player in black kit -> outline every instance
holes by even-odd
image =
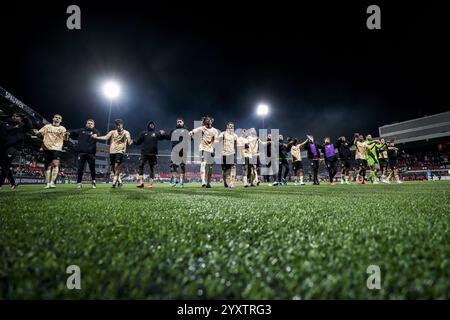
[[[157,163],[158,145],[158,141],[165,139],[165,132],[162,130],[156,133],[156,124],[152,121],[147,122],[147,130],[143,131],[135,142],[136,145],[142,145],[141,150],[141,155],[139,164],[138,168],[139,180],[138,188],[144,188],[144,167],[147,161],[149,163],[150,171],[149,185],[148,188],[153,188],[154,171],[154,167]]]
[[[345,136],[342,136],[337,139],[336,144],[336,148],[337,146],[341,167],[341,184],[349,184],[349,181],[350,171],[352,167],[352,154],[350,149],[353,144],[353,142],[352,141],[348,142]]]
[[[171,164],[170,163],[172,177],[171,178],[171,185],[172,187],[176,186],[177,182],[177,178],[178,168],[180,168],[179,185],[182,189],[184,186],[187,157],[187,149],[189,145],[190,139],[189,131],[185,127],[185,123],[183,118],[179,117],[176,120],[176,126],[169,134],[165,136],[166,139],[172,141],[172,145]]]
[[[15,113],[6,122],[0,121],[0,165],[1,169],[0,180],[0,190],[7,177],[13,191],[17,186],[11,170],[11,165],[14,159],[20,152],[25,137],[25,133],[32,129],[32,121],[20,113]]]
[[[77,186],[78,188],[82,188],[82,180],[85,167],[87,162],[89,167],[91,178],[92,188],[96,188],[96,176],[95,165],[96,145],[97,141],[91,137],[93,134],[100,135],[100,133],[95,127],[95,123],[93,119],[88,119],[84,128],[69,130],[70,137],[78,141],[76,149],[78,153]]]

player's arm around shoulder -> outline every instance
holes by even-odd
[[[63,139],[66,141],[69,140],[70,132],[69,134],[69,130],[68,132],[65,127],[62,127],[61,134],[63,135]]]
[[[204,126],[200,126],[200,127],[195,128],[190,131],[189,133],[191,136],[192,137],[196,134],[200,132],[204,133],[203,132],[204,130]]]
[[[49,125],[48,123],[47,125],[44,125],[40,130],[39,128],[38,135],[43,136],[47,133]]]
[[[95,134],[93,135],[92,136],[93,139],[102,140],[102,141],[106,141],[110,140],[111,137],[114,131],[112,129],[111,131],[107,133],[107,134],[103,136],[99,136]]]
[[[127,132],[126,130],[125,135],[126,139],[128,144],[129,145],[133,144],[133,138],[132,140],[131,135],[128,130]]]
[[[134,143],[135,145],[139,145],[143,142],[145,134],[145,131],[142,131],[139,135],[137,139],[135,141],[134,139]]]

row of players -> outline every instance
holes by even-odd
[[[259,185],[258,171],[261,167],[259,156],[259,145],[267,146],[266,156],[271,157],[272,136],[269,134],[266,141],[261,141],[257,136],[256,129],[242,130],[238,136],[234,131],[234,124],[230,121],[222,134],[212,126],[214,119],[209,116],[202,117],[202,126],[188,131],[182,118],[176,119],[176,127],[167,135],[164,130],[157,131],[154,121],[148,122],[146,130],[142,132],[136,140],[132,139],[130,133],[124,129],[124,122],[119,119],[115,121],[116,128],[102,137],[96,128],[94,120],[88,119],[84,128],[69,130],[62,126],[62,115],[55,114],[51,122],[38,130],[33,128],[31,121],[22,114],[15,113],[7,122],[0,122],[0,165],[1,169],[0,188],[7,177],[12,188],[17,188],[10,167],[23,143],[25,135],[29,130],[43,139],[42,148],[44,154],[46,188],[56,188],[55,182],[58,174],[64,141],[71,137],[78,141],[78,186],[82,187],[82,176],[87,162],[89,167],[93,186],[95,189],[95,165],[96,141],[101,140],[109,142],[110,162],[113,177],[113,188],[122,186],[121,175],[121,166],[125,158],[127,145],[141,145],[141,156],[138,168],[139,180],[138,188],[144,188],[144,167],[147,162],[150,168],[149,188],[153,188],[154,168],[157,162],[158,144],[159,140],[172,140],[173,133],[177,131],[180,138],[171,142],[174,149],[183,139],[183,135],[193,137],[200,134],[199,150],[201,157],[200,173],[203,187],[210,188],[215,147],[221,141],[222,169],[224,187],[234,188],[236,176],[236,154],[238,149],[243,158],[243,183],[245,187]],[[337,163],[339,158],[342,168],[341,183],[348,183],[353,160],[350,148],[355,145],[355,158],[357,165],[357,175],[356,180],[358,184],[366,184],[366,168],[370,168],[369,182],[377,183],[377,174],[381,171],[381,181],[388,183],[392,178],[400,183],[397,167],[398,150],[392,141],[387,143],[383,140],[373,140],[370,134],[365,138],[356,132],[353,141],[347,141],[345,137],[341,137],[333,144],[328,136],[322,145],[315,142],[313,136],[308,135],[304,142],[294,138],[288,138],[286,143],[281,133],[278,138],[278,170],[274,173],[277,178],[273,185],[286,184],[289,171],[289,152],[292,157],[292,168],[296,184],[304,185],[301,150],[306,149],[313,173],[313,184],[319,184],[318,173],[322,151],[329,174],[330,183],[335,184],[334,179],[337,172]],[[173,161],[171,165],[172,177],[171,183],[174,187],[178,183],[183,188],[186,161]],[[270,162],[264,165],[267,169],[272,166]],[[178,155],[184,160],[182,149]],[[181,174],[177,178],[178,168]]]

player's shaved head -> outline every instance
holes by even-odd
[[[92,119],[88,119],[86,122],[86,127],[89,128],[93,128],[95,125],[95,121]]]

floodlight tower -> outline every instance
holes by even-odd
[[[109,131],[110,125],[111,112],[112,108],[113,100],[119,97],[121,91],[121,87],[120,86],[117,82],[111,80],[104,83],[103,88],[103,93],[106,98],[109,99],[109,106],[108,119],[106,135]]]
[[[256,114],[262,118],[262,126],[264,130],[264,121],[266,116],[268,115],[269,111],[269,107],[268,105],[264,103],[259,103],[256,110]]]

